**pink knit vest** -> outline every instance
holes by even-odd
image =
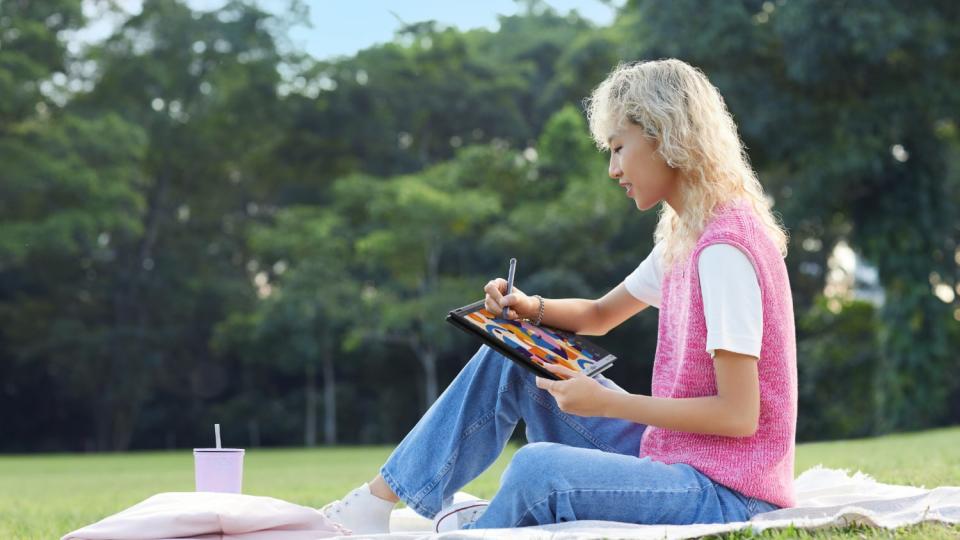
[[[699,254],[709,245],[720,243],[733,245],[746,254],[757,273],[763,309],[762,342],[758,366],[760,390],[760,413],[758,430],[750,437],[733,437],[695,434],[648,426],[642,439],[640,455],[669,464],[682,463],[690,465],[717,482],[744,495],[785,507],[796,505],[793,484],[797,398],[796,346],[792,297],[785,263],[775,244],[765,233],[762,224],[746,202],[736,201],[720,205],[687,259],[664,269],[659,316],[658,341],[653,370],[652,395],[656,397],[677,398],[712,396],[718,394],[713,361],[706,349],[707,332],[698,269]]]

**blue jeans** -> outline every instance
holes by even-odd
[[[524,419],[528,444],[518,450],[502,476],[500,488],[487,509],[471,528],[493,528],[516,527],[579,520],[603,520],[647,524],[681,524],[747,521],[757,513],[777,509],[776,505],[743,495],[717,483],[687,464],[667,464],[638,456],[641,438],[646,426],[621,419],[576,416],[562,412],[551,395],[535,386],[534,373],[522,368],[489,347],[483,345],[390,456],[379,472],[396,495],[417,513],[430,519],[452,501],[452,495],[488,468],[503,451],[520,418]],[[612,381],[601,376],[597,378],[605,387],[624,391]]]

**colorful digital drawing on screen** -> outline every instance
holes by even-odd
[[[500,339],[509,346],[538,364],[550,363],[559,364],[574,370],[588,371],[598,359],[593,357],[589,351],[579,350],[572,341],[548,328],[540,327],[527,322],[497,318],[487,309],[481,309],[465,315],[466,320]]]

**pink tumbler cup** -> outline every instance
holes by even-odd
[[[194,450],[196,492],[214,492],[241,493],[242,483],[244,449],[224,448],[202,448]]]

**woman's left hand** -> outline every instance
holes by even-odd
[[[607,405],[607,399],[612,391],[602,385],[596,380],[580,372],[555,364],[544,364],[544,368],[559,376],[569,377],[564,380],[551,380],[536,376],[536,383],[537,387],[548,391],[555,399],[560,409],[564,412],[580,416],[603,416]]]

